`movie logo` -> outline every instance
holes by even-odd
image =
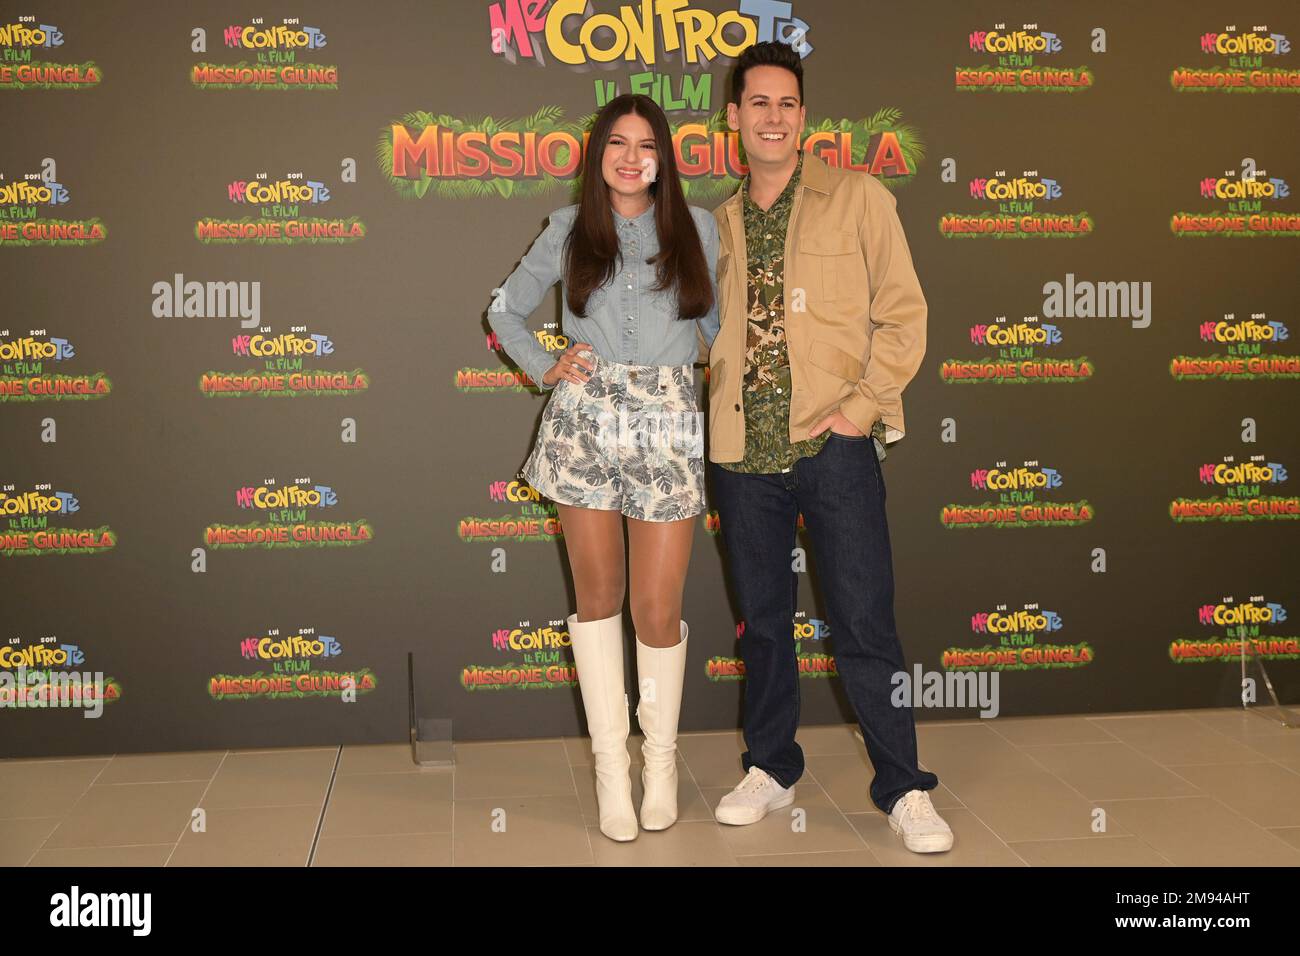
[[[1088,65],[1070,66],[1060,62],[1067,51],[1064,42],[1058,34],[1035,23],[1026,23],[1017,28],[998,21],[989,29],[973,29],[966,36],[966,45],[971,56],[981,58],[981,63],[955,67],[955,89],[960,92],[1009,93],[1076,93],[1091,89],[1096,80]]]
[[[969,474],[970,487],[986,499],[977,505],[948,504],[941,509],[940,522],[946,528],[1026,528],[1074,526],[1090,523],[1095,514],[1093,506],[1085,499],[1057,501],[1047,497],[1066,487],[1065,476],[1059,469],[1045,465],[1036,460],[1029,460],[1012,467],[1005,461],[995,462],[992,466],[973,469]]]
[[[33,640],[14,635],[0,645],[0,709],[84,709],[83,718],[93,719],[102,716],[105,705],[119,701],[124,693],[120,681],[99,671],[84,670],[87,660],[85,649],[78,644],[66,641],[55,635],[43,635]]]
[[[390,123],[381,133],[375,152],[381,172],[398,195],[413,201],[431,195],[447,199],[499,198],[520,199],[555,193],[569,194],[579,179],[595,114],[569,121],[560,106],[547,106],[524,118],[462,117],[416,110]],[[917,173],[927,147],[917,128],[903,122],[900,109],[885,106],[866,119],[810,119],[800,138],[800,148],[835,167],[867,172],[892,189],[910,181]],[[676,163],[687,199],[693,202],[720,200],[734,193],[749,170],[742,158],[740,135],[726,128],[725,110],[719,110],[706,119],[670,121]]]
[[[1169,505],[1169,516],[1176,524],[1214,522],[1243,522],[1293,520],[1300,518],[1300,497],[1289,493],[1289,472],[1284,464],[1270,460],[1264,455],[1253,455],[1243,461],[1238,461],[1235,456],[1227,455],[1219,462],[1202,463],[1197,468],[1197,478],[1206,493],[1200,495],[1175,498]]]
[[[74,492],[58,490],[50,483],[40,483],[20,492],[13,483],[1,483],[0,488],[0,557],[105,553],[117,546],[117,534],[107,525],[90,528],[67,526],[81,517],[82,503]]]
[[[12,179],[0,172],[0,246],[62,248],[99,244],[107,238],[107,226],[98,217],[84,218],[63,218],[61,213],[73,200],[73,193],[68,185],[58,180],[55,161],[47,158],[40,172],[31,172]]]
[[[203,531],[203,544],[209,548],[241,550],[250,549],[351,548],[369,543],[374,537],[374,530],[366,519],[333,518],[333,514],[340,505],[339,495],[332,487],[315,482],[310,477],[299,477],[283,485],[273,478],[264,479],[261,484],[244,486],[235,490],[234,501],[237,508],[256,516],[246,524],[212,522]]]
[[[510,660],[484,664],[469,664],[462,669],[460,683],[465,691],[535,690],[552,690],[578,687],[577,669],[566,650],[572,645],[567,620],[551,620],[536,626],[525,620],[511,626],[494,629],[491,636],[491,650]]]
[[[939,376],[944,383],[1042,384],[1047,383],[1074,383],[1092,380],[1095,370],[1093,362],[1087,356],[1063,356],[1054,354],[1063,347],[1065,335],[1060,325],[1042,321],[1039,316],[1027,316],[1017,321],[1009,321],[1006,316],[998,315],[990,322],[975,323],[969,327],[969,342],[983,352],[981,357],[969,359],[947,359],[940,365]]]
[[[1227,24],[1222,30],[1210,30],[1189,38],[1187,45],[1188,59],[1197,61],[1195,66],[1180,65],[1170,72],[1170,87],[1178,93],[1293,93],[1300,92],[1300,70],[1291,65],[1295,62],[1291,42],[1285,34],[1270,30],[1267,24],[1237,25]]]
[[[1300,638],[1293,633],[1286,606],[1282,602],[1267,600],[1264,595],[1255,594],[1241,600],[1231,595],[1197,606],[1194,619],[1200,631],[1196,636],[1176,639],[1169,646],[1169,657],[1175,664],[1217,662],[1230,664],[1240,663],[1244,657],[1256,657],[1267,660],[1300,660]]]
[[[241,370],[207,370],[200,374],[197,385],[200,393],[208,397],[271,397],[294,398],[351,395],[367,392],[371,385],[370,375],[361,368],[332,369],[319,366],[337,360],[338,348],[329,332],[309,330],[308,326],[291,326],[288,332],[274,333],[268,325],[251,334],[241,333],[230,337],[230,354],[235,361],[259,363],[261,368],[245,368]]]
[[[60,25],[43,22],[44,18],[33,15],[22,15],[8,22],[0,22],[0,89],[27,91],[55,89],[63,90],[97,88],[103,80],[102,71],[94,60],[72,63],[45,58],[60,55],[67,40]]]
[[[45,329],[33,329],[24,334],[16,334],[0,327],[0,403],[100,399],[112,393],[112,382],[103,371],[89,372],[73,371],[79,357],[73,340],[51,333]]]
[[[942,653],[942,667],[950,671],[985,671],[1073,669],[1086,666],[1094,660],[1094,651],[1087,641],[1071,642],[1061,640],[1065,626],[1062,615],[1033,601],[1015,609],[1007,604],[996,604],[992,609],[975,611],[970,618],[971,642],[963,646],[950,646]]]
[[[1177,355],[1170,361],[1170,374],[1176,381],[1253,381],[1265,379],[1300,379],[1300,355],[1286,354],[1291,348],[1291,334],[1285,322],[1269,319],[1266,313],[1258,312],[1240,318],[1234,313],[1226,313],[1219,319],[1208,319],[1199,323],[1197,331],[1202,347],[1213,350],[1207,355]]]
[[[256,667],[255,672],[243,674],[215,674],[208,678],[208,694],[212,700],[225,700],[335,698],[348,703],[355,702],[359,695],[374,692],[378,680],[370,668],[339,669],[337,659],[343,655],[343,645],[337,638],[319,633],[315,627],[299,627],[282,633],[280,627],[271,629],[239,639],[239,657],[248,666]]]
[[[994,170],[992,175],[974,177],[968,184],[968,197],[981,208],[977,212],[945,213],[938,222],[939,233],[946,238],[985,238],[1008,239],[1077,238],[1090,236],[1095,231],[1095,222],[1086,211],[1068,211],[1057,208],[1068,200],[1064,188],[1058,180],[1040,175],[1036,169],[1010,175],[1004,170]]]
[[[615,12],[592,13],[588,0],[501,0],[488,5],[489,42],[492,54],[514,65],[520,57],[532,59],[544,67],[550,60],[579,71],[618,62],[637,63],[650,68],[675,65],[685,69],[705,69],[716,61],[730,62],[756,42],[778,41],[793,47],[804,59],[814,51],[807,39],[810,25],[792,14],[794,4],[780,0],[741,0],[735,8],[719,12],[682,0],[647,0],[619,5]]]
[[[201,61],[190,67],[190,82],[196,88],[210,90],[296,90],[325,91],[339,89],[339,70],[336,64],[315,62],[327,45],[327,35],[320,27],[304,23],[298,17],[284,18],[278,23],[267,23],[265,18],[253,17],[248,22],[225,25],[220,31],[222,45],[230,56],[238,57],[237,61],[221,63]],[[200,38],[195,40],[195,52],[206,52],[207,32],[202,30]]]
[[[1271,175],[1248,159],[1241,170],[1227,169],[1220,175],[1203,176],[1198,185],[1199,199],[1218,208],[1192,212],[1180,211],[1170,216],[1170,230],[1175,236],[1238,238],[1260,238],[1295,237],[1300,235],[1300,214],[1293,210],[1279,208],[1279,202],[1291,198],[1289,184],[1284,178]]]
[[[463,516],[458,523],[458,536],[463,543],[495,543],[503,541],[526,542],[538,542],[553,541],[563,536],[563,531],[556,507],[520,474],[512,479],[490,481],[487,486],[487,499],[491,506],[513,506],[518,508],[517,514],[504,514],[499,517]]]
[[[225,244],[250,243],[259,245],[334,244],[353,243],[365,237],[368,229],[358,216],[343,217],[326,215],[336,197],[324,182],[310,178],[300,171],[291,171],[273,179],[265,172],[257,173],[249,179],[238,179],[228,182],[225,187],[226,200],[242,215],[202,217],[195,223],[195,238],[203,244]]]

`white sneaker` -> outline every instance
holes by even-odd
[[[896,833],[902,833],[904,845],[910,850],[920,853],[948,851],[953,846],[953,834],[946,822],[935,811],[928,792],[920,790],[911,790],[897,800],[889,816],[890,827]]]
[[[739,785],[721,799],[715,811],[715,819],[722,824],[745,825],[758,822],[770,811],[789,806],[794,800],[794,788],[784,788],[771,776],[758,767],[751,767],[747,775]]]

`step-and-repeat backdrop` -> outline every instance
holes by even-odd
[[[806,68],[807,152],[876,177],[893,191],[930,309],[926,360],[905,394],[908,433],[885,460],[899,622],[920,718],[1161,709],[1234,704],[1245,694],[1267,701],[1260,662],[1285,700],[1300,695],[1297,568],[1300,251],[1300,16],[1293,2],[881,4],[856,0],[459,0],[455,2],[4,3],[0,26],[0,262],[4,276],[0,331],[0,753],[5,756],[405,740],[412,654],[420,714],[451,718],[456,739],[576,734],[583,725],[565,618],[575,605],[556,511],[518,476],[546,399],[498,347],[487,319],[493,295],[557,207],[571,202],[591,115],[617,93],[646,92],[670,114],[689,201],[711,210],[741,183],[744,155],[724,121],[730,67],[746,44],[772,38],[795,46]],[[684,609],[691,631],[683,728],[737,727],[744,679],[715,510],[699,519]],[[801,534],[798,613],[791,625],[806,723],[848,720],[812,548]],[[567,345],[554,292],[531,319],[539,343],[557,351]],[[940,691],[970,690],[964,708]]]

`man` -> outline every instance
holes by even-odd
[[[810,533],[826,600],[837,670],[858,719],[875,772],[870,795],[911,851],[936,852],[952,848],[952,831],[934,810],[928,793],[939,780],[918,768],[915,727],[910,707],[893,707],[891,677],[906,669],[894,621],[892,564],[881,466],[885,442],[899,439],[905,430],[900,393],[917,371],[924,352],[927,309],[891,193],[869,174],[832,168],[798,148],[805,121],[801,59],[789,45],[769,41],[747,48],[736,64],[728,107],[728,126],[741,135],[750,171],[737,193],[716,210],[721,242],[717,267],[722,325],[710,352],[710,467],[731,580],[745,625],[740,645],[745,667],[743,781],[719,803],[715,816],[722,823],[745,825],[792,803],[805,760],[795,738],[799,716],[799,680],[792,631],[799,581],[791,565],[799,513]]]

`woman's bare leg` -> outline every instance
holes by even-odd
[[[563,531],[563,539],[574,580],[577,604],[577,621],[584,622],[601,620],[621,614],[626,592],[623,516],[617,511],[582,508],[556,503]]]
[[[668,522],[653,522],[628,518],[632,615],[638,640],[648,646],[662,648],[676,646],[681,640],[680,626],[684,585],[694,538],[694,518]]]

